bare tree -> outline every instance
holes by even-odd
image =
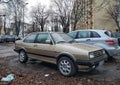
[[[37,32],[41,30],[39,29],[37,21],[33,20],[31,22],[31,26],[27,31],[28,33],[35,32]]]
[[[109,18],[111,18],[115,21],[116,25],[117,26],[119,31],[120,31],[120,0],[116,0],[117,2],[117,4],[111,5],[110,4],[107,10],[106,8],[107,13],[109,16]]]
[[[8,3],[12,0],[6,0],[8,1],[4,0],[0,0],[0,4],[7,3]]]
[[[99,11],[106,6],[109,2],[108,0],[100,0],[98,4],[98,1],[94,0],[75,0],[74,6],[73,7],[71,19],[72,19],[73,30],[76,30],[76,27],[78,23],[84,23],[82,22],[86,23],[84,25],[86,24],[88,29],[89,28],[92,29],[93,22],[92,21],[93,15],[93,11],[96,12],[94,11],[98,12]],[[90,20],[89,24],[88,21],[88,20]],[[90,24],[89,26],[87,25]]]
[[[25,5],[25,1],[23,0],[10,0],[8,4],[8,10],[6,11],[9,11],[9,17],[11,17],[11,18],[14,22],[15,30],[15,34],[18,35],[19,35],[21,28],[20,30],[21,23],[22,25],[22,20],[24,15],[23,14],[23,10],[25,6],[23,5]],[[24,22],[23,21],[23,23],[24,23]]]
[[[3,29],[5,34],[7,34],[7,30],[6,23],[7,25],[6,20],[8,19],[8,15],[9,15],[7,10],[8,2],[9,4],[10,0],[5,1],[7,0],[1,0],[0,3],[1,8],[0,6],[1,10],[0,8],[0,15],[1,21],[0,25],[1,23],[1,28],[0,29],[4,28]]]
[[[93,11],[97,11],[95,12],[99,11],[104,8],[109,4],[110,4],[110,0],[88,0],[92,2],[93,6]],[[113,0],[113,1],[114,1],[115,0]]]
[[[55,8],[56,8],[55,12],[60,18],[60,22],[63,28],[63,32],[67,32],[65,33],[69,32],[69,30],[71,19],[71,15],[73,7],[74,1],[75,0],[53,0],[54,5],[55,3]]]
[[[0,33],[1,35],[2,23],[2,18],[0,16]]]
[[[48,20],[49,15],[49,11],[46,9],[44,5],[41,5],[40,2],[37,6],[32,9],[31,14],[31,15],[34,20],[34,22],[39,24],[42,32],[43,30],[44,32],[44,28],[47,18]],[[34,24],[34,23],[33,22],[33,24]]]
[[[81,18],[83,18],[86,15],[84,14],[86,10],[85,9],[86,6],[88,5],[87,2],[85,2],[85,0],[76,0],[73,7],[72,16],[71,16],[71,19],[72,19],[73,30],[76,30],[77,23],[81,20]],[[85,2],[85,3],[84,2]]]

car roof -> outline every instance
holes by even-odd
[[[62,32],[33,32],[29,34],[34,34],[45,33],[64,33]]]
[[[81,30],[74,30],[77,31],[94,31],[101,32],[99,31],[104,32],[109,30],[105,30],[93,29],[83,29]]]

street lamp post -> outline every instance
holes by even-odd
[[[24,33],[25,29],[24,26],[25,28],[24,23],[25,19],[24,21],[25,11],[25,6],[29,3],[25,3],[25,5],[23,5],[23,25],[22,36],[24,39]]]

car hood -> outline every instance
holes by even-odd
[[[88,52],[86,53],[98,50],[101,50],[103,48],[92,45],[81,43],[60,43],[62,44],[58,44],[59,48],[61,48],[63,50],[69,52]],[[65,49],[63,49],[63,48],[64,48]]]

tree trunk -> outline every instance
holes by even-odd
[[[120,27],[119,22],[118,20],[115,20],[117,26],[119,31],[120,31]]]
[[[65,26],[64,28],[63,26],[63,31],[64,33],[68,33],[69,31],[69,26]]]
[[[41,29],[42,33],[44,30],[44,26],[45,25],[41,24]]]
[[[33,22],[32,28],[32,32],[35,32],[35,23]]]
[[[75,21],[74,23],[73,30],[76,30],[77,22]]]

